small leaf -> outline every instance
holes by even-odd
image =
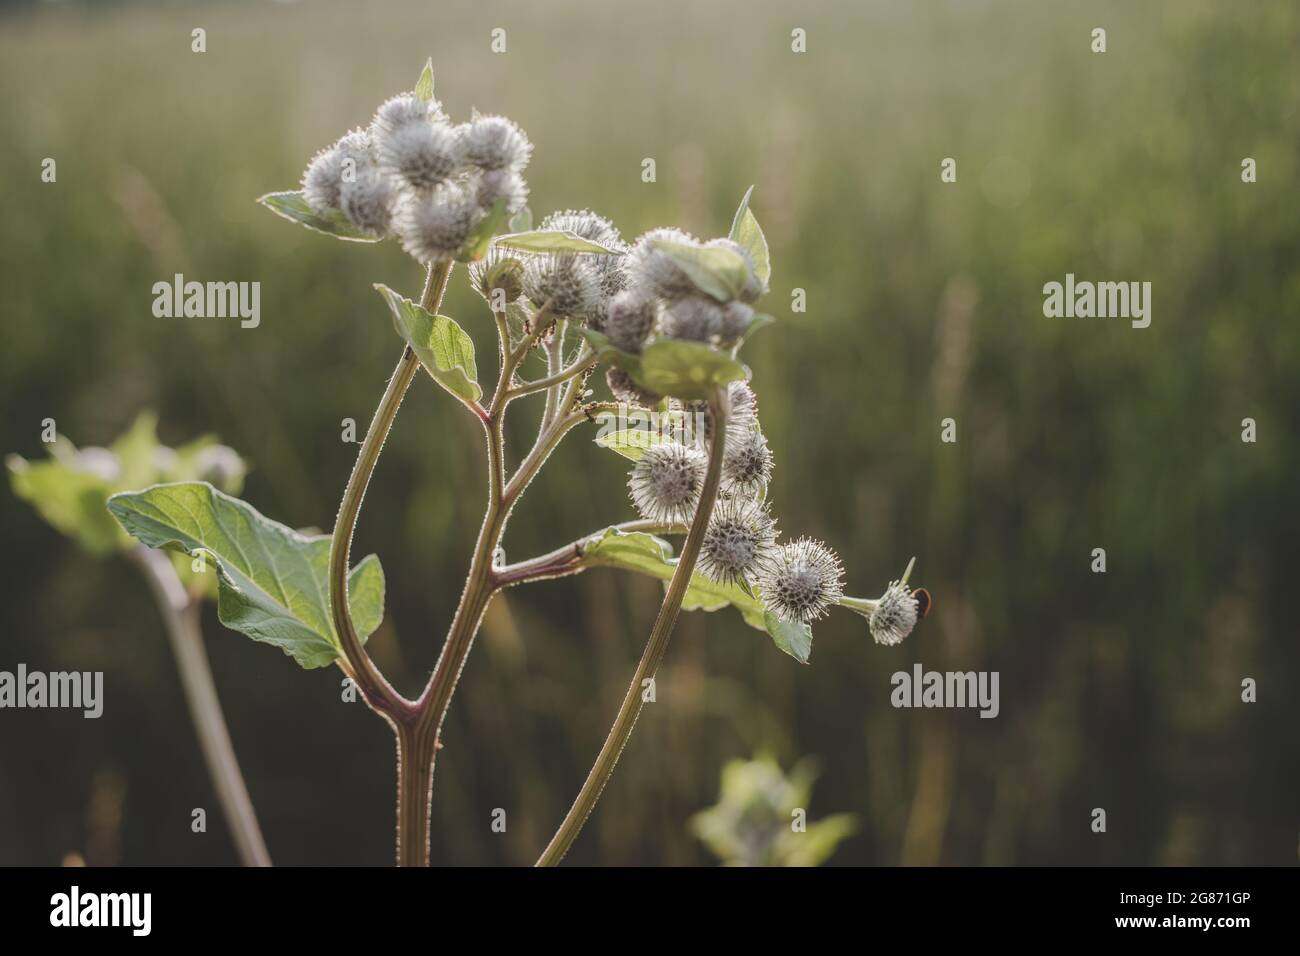
[[[812,633],[810,625],[799,623],[790,623],[782,621],[771,611],[765,611],[763,617],[765,628],[778,647],[801,663],[807,664],[810,658],[812,641]]]
[[[755,187],[751,186],[745,195],[734,217],[729,237],[748,252],[754,264],[754,273],[765,288],[769,283],[771,270],[769,246],[755,216],[749,208],[749,202]]]
[[[456,261],[467,263],[476,261],[485,257],[491,246],[493,238],[507,227],[508,216],[505,198],[498,198],[491,211],[487,213],[455,256]]]
[[[697,246],[660,239],[654,241],[655,246],[680,267],[699,290],[721,302],[728,302],[738,298],[745,286],[749,275],[749,268],[743,257],[732,249],[721,247]]]
[[[546,253],[567,252],[609,255],[616,252],[598,243],[581,237],[570,231],[564,230],[538,230],[534,231],[519,231],[500,236],[496,240],[497,245],[529,253]]]
[[[147,546],[209,556],[219,575],[218,613],[221,623],[258,641],[275,645],[305,668],[325,667],[341,655],[329,605],[328,571],[330,539],[327,535],[307,536],[268,519],[241,500],[229,496],[202,482],[183,482],[118,494],[108,499],[108,509],[125,529]],[[371,554],[352,569],[349,576],[349,595],[354,623],[362,642],[377,628],[383,617],[384,577],[377,558]]]
[[[655,432],[645,429],[623,429],[616,431],[597,435],[594,441],[599,446],[613,451],[632,461],[638,461],[644,456],[645,450],[668,439]]]
[[[703,343],[661,338],[645,348],[640,358],[640,374],[637,382],[655,393],[690,400],[709,398],[718,385],[749,378],[749,372],[745,366],[727,354]]]
[[[340,211],[332,210],[326,213],[319,213],[309,205],[300,191],[269,193],[256,200],[281,217],[298,223],[310,229],[346,240],[372,243],[381,241],[383,237],[366,232],[353,225]]]
[[[647,346],[640,355],[626,352],[613,345],[604,333],[584,328],[580,331],[591,344],[600,359],[626,371],[636,383],[656,394],[687,400],[709,399],[717,386],[733,381],[749,379],[749,371],[744,365],[724,352],[699,342],[670,339],[660,339]]]
[[[471,337],[453,320],[443,315],[433,315],[419,305],[382,284],[376,284],[375,288],[383,295],[393,314],[395,328],[413,350],[427,371],[436,382],[471,408],[483,394],[476,380],[477,374],[474,347]]]
[[[429,57],[414,88],[414,97],[426,102],[433,100],[434,90],[434,77],[431,57]]]
[[[508,224],[508,228],[511,234],[528,232],[532,229],[533,217],[530,207],[525,206],[514,215],[510,220]]]

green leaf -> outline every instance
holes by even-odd
[[[45,521],[59,531],[75,539],[81,547],[93,554],[106,554],[129,543],[103,507],[110,490],[110,483],[96,474],[77,470],[56,459],[38,462],[29,462],[17,455],[10,455],[6,460],[14,493],[17,497],[30,503]]]
[[[810,658],[812,641],[811,627],[807,624],[782,622],[772,611],[764,611],[763,619],[765,628],[779,648],[800,662],[807,664]]]
[[[749,268],[743,257],[732,249],[723,247],[697,246],[662,239],[654,240],[654,245],[680,267],[699,290],[721,302],[728,302],[738,298],[743,290],[749,275]]]
[[[592,345],[600,359],[623,369],[641,386],[655,393],[685,400],[709,399],[717,386],[749,378],[749,369],[726,353],[699,342],[669,339],[660,339],[647,346],[640,355],[626,352],[613,345],[604,333],[583,328],[582,333]]]
[[[751,184],[737,210],[730,230],[729,237],[747,251],[754,263],[754,273],[765,288],[769,284],[771,269],[769,247],[756,218],[749,208],[749,203],[754,188]]]
[[[509,221],[508,226],[510,233],[523,233],[532,230],[533,216],[530,208],[525,206],[514,215]]]
[[[745,366],[727,354],[703,343],[668,339],[661,339],[644,348],[640,360],[640,376],[638,383],[656,393],[689,400],[708,398],[717,386],[748,378],[749,372]]]
[[[594,441],[599,446],[613,451],[632,461],[640,461],[647,449],[668,439],[656,432],[646,429],[621,429],[613,432],[598,434]]]
[[[108,499],[108,509],[128,532],[149,547],[183,551],[193,556],[201,554],[215,562],[219,576],[218,617],[224,625],[259,641],[279,647],[306,669],[330,665],[341,653],[329,606],[328,565],[331,539],[326,535],[307,536],[268,519],[247,504],[200,482],[183,482],[118,494]],[[384,577],[377,557],[369,555],[353,568],[349,576],[349,599],[356,631],[364,642],[380,624],[383,615]]]
[[[494,237],[507,228],[508,213],[506,209],[506,202],[504,198],[499,198],[491,210],[478,225],[455,256],[457,261],[466,263],[476,261],[485,257],[490,249]]]
[[[429,57],[414,88],[414,97],[426,102],[433,100],[434,90],[434,77],[431,57]]]
[[[500,236],[496,240],[497,245],[529,253],[545,253],[568,252],[605,255],[614,254],[613,250],[566,230],[536,230],[516,232]]]
[[[332,210],[326,213],[319,213],[308,204],[300,190],[267,194],[256,200],[281,217],[298,223],[310,229],[346,240],[372,243],[381,241],[383,237],[374,235],[357,228],[339,210]]]
[[[696,570],[683,598],[682,610],[714,611],[730,605],[738,610],[748,625],[768,633],[777,647],[801,663],[808,664],[811,652],[812,634],[809,625],[784,623],[764,608],[760,595],[747,593],[738,585],[718,584]],[[668,583],[677,567],[671,544],[659,537],[642,532],[624,532],[611,527],[582,544],[583,561],[589,566],[613,567],[649,575]]]
[[[476,380],[477,374],[473,341],[455,321],[445,316],[432,314],[418,304],[382,284],[376,284],[375,288],[383,295],[393,314],[395,328],[411,347],[427,371],[436,382],[471,408],[483,394]]]

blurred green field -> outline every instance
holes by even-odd
[[[587,864],[693,864],[713,861],[686,821],[716,799],[724,763],[760,752],[821,763],[809,816],[856,813],[860,825],[830,864],[1294,864],[1300,775],[1295,684],[1300,668],[1291,591],[1300,534],[1300,240],[1296,180],[1300,158],[1300,7],[1289,3],[741,3],[330,3],[62,3],[0,6],[0,269],[3,275],[0,450],[39,458],[42,418],[80,444],[106,444],[145,407],[157,407],[167,443],[213,430],[253,461],[244,498],[287,525],[329,527],[356,451],[339,440],[341,419],[368,421],[400,346],[372,282],[418,293],[419,269],[397,246],[338,243],[271,216],[254,197],[294,186],[308,157],[413,80],[431,54],[440,98],[458,120],[474,107],[518,120],[536,144],[528,175],[534,213],[591,206],[632,237],[663,223],[720,236],[747,186],[773,251],[772,325],[745,347],[778,469],[772,493],[783,531],[824,537],[843,556],[854,593],[876,594],[913,556],[936,610],[901,648],[875,647],[861,619],[838,613],[817,626],[811,667],[800,667],[730,611],[683,616],[651,706],[570,860]],[[205,837],[189,833],[190,808],[216,806],[149,595],[128,566],[80,554],[4,490],[0,665],[105,670],[107,711],[95,722],[55,712],[0,712],[0,864],[234,862],[218,816]],[[450,712],[434,783],[434,862],[531,864],[567,808],[606,732],[659,604],[656,583],[605,571],[512,591],[493,605]],[[205,622],[217,683],[272,854],[281,864],[391,862],[394,757],[390,731],[359,704],[341,703],[337,671],[303,672],[284,656],[220,628],[211,609]],[[388,577],[388,614],[371,651],[401,691],[416,693],[431,669],[458,596],[484,502],[481,432],[464,410],[421,380],[406,401],[367,501],[354,553],[379,552]],[[632,515],[620,460],[575,432],[530,491],[506,538],[512,561]],[[889,675],[918,661],[937,670],[999,670],[1002,714],[892,709]],[[1043,318],[1041,286],[1066,275],[1153,283],[1153,324]],[[179,271],[189,279],[261,282],[261,324],[153,317],[151,286]],[[458,272],[443,308],[476,337],[482,379],[494,371],[492,317]],[[534,425],[518,414],[512,454],[526,449]],[[1109,833],[1089,832],[1091,808],[1107,808]],[[1108,29],[1108,53],[1089,52],[1092,27]],[[808,53],[790,53],[791,28],[807,29]],[[957,158],[958,182],[939,183],[942,158]],[[40,183],[42,158],[57,158],[58,183]],[[1258,680],[1259,703],[1240,702],[1242,678]],[[957,419],[957,444],[938,441],[943,417]],[[490,52],[491,28],[506,28],[508,53]],[[189,52],[193,27],[207,29],[207,53]],[[1108,573],[1089,572],[1094,547],[1107,549]],[[1257,420],[1258,443],[1241,443],[1242,418]],[[642,158],[656,158],[658,182],[641,183]],[[1258,161],[1258,183],[1240,182],[1245,156]],[[495,807],[509,810],[507,833],[489,829]],[[790,311],[793,288],[806,289],[807,312]]]

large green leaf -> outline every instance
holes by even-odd
[[[288,191],[267,194],[256,200],[278,215],[316,231],[350,241],[367,242],[377,242],[384,238],[364,231],[353,225],[340,211],[332,210],[326,213],[319,213],[308,204],[301,191]]]
[[[765,288],[769,284],[771,270],[769,247],[756,218],[748,206],[754,188],[751,184],[736,212],[730,232],[729,237],[747,251],[753,262],[755,275]]]
[[[329,606],[328,565],[331,539],[325,535],[308,536],[268,519],[246,503],[201,482],[182,482],[117,494],[108,499],[108,509],[128,532],[149,547],[183,551],[215,563],[219,577],[218,613],[221,623],[258,641],[276,645],[306,669],[330,665],[341,653]],[[378,627],[383,617],[384,577],[377,557],[369,555],[349,574],[349,596],[354,624],[362,642]]]
[[[613,250],[566,230],[537,230],[533,231],[520,232],[499,236],[495,241],[495,245],[530,253],[551,253],[566,252],[609,255],[614,254]]]
[[[718,386],[750,377],[748,369],[729,354],[699,342],[671,339],[659,339],[649,345],[638,355],[624,351],[612,344],[606,334],[583,328],[582,333],[592,345],[600,359],[625,370],[637,384],[657,394],[688,400],[708,399]]]
[[[473,406],[483,394],[476,380],[477,375],[474,346],[471,338],[455,321],[445,316],[432,314],[418,304],[382,284],[376,284],[375,288],[383,295],[393,314],[395,328],[411,347],[430,376],[440,385],[467,405]]]
[[[654,240],[654,245],[681,268],[700,291],[721,302],[728,302],[738,298],[745,286],[749,276],[749,268],[743,257],[733,249],[720,246],[699,246],[662,239]]]
[[[767,632],[778,648],[802,663],[808,663],[811,651],[812,633],[808,625],[783,623],[765,608],[758,593],[748,593],[738,585],[718,584],[697,571],[692,576],[682,603],[682,610],[714,611],[729,605],[735,607],[750,626]],[[676,570],[677,564],[671,544],[659,537],[642,532],[624,532],[612,527],[587,540],[581,547],[584,565],[613,567],[649,575],[668,583]]]

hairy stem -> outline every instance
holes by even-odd
[[[397,693],[378,670],[365,650],[353,624],[348,597],[348,581],[351,543],[367,486],[377,464],[382,449],[407,389],[419,367],[419,362],[411,348],[406,346],[389,381],[364,440],[341,502],[331,542],[329,577],[331,613],[344,656],[353,678],[367,703],[381,713],[398,714],[409,708],[409,703]],[[420,303],[427,310],[437,312],[451,272],[452,262],[448,261],[429,269]]]
[[[654,677],[665,654],[685,594],[694,569],[719,488],[730,408],[726,390],[717,390],[709,403],[714,425],[709,460],[699,503],[675,570],[649,639],[610,731],[582,788],[556,833],[537,862],[538,866],[557,866],[577,837],[600,797],[633,730],[642,707],[643,682]]]
[[[246,866],[270,866],[271,862],[229,734],[212,676],[201,633],[199,618],[201,604],[187,593],[166,553],[141,546],[128,553],[143,571],[163,618],[180,674],[182,686],[204,757],[240,860]]]

